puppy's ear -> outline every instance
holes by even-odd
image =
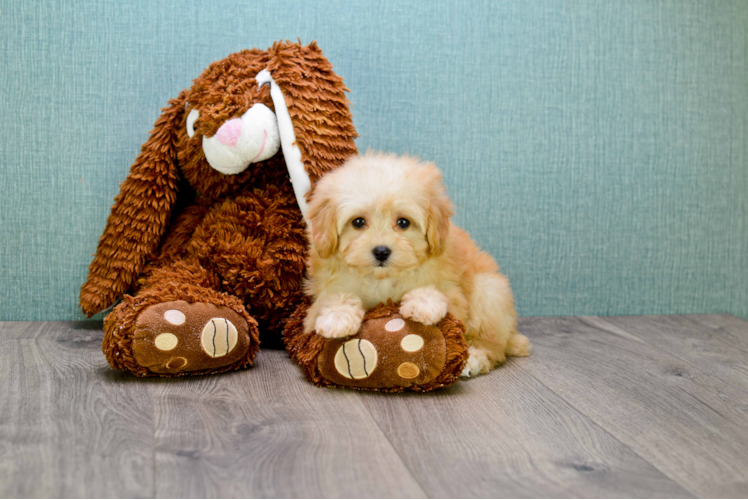
[[[310,240],[315,249],[322,258],[329,258],[336,250],[338,243],[336,206],[334,202],[330,189],[326,183],[320,182],[313,192],[311,198],[309,206]]]
[[[453,213],[453,207],[449,198],[446,194],[440,173],[433,165],[428,166],[429,171],[427,176],[426,189],[428,196],[428,205],[426,209],[426,239],[429,246],[429,254],[433,256],[439,256],[444,252],[449,232],[450,224],[450,218]]]

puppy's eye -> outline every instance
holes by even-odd
[[[410,222],[408,219],[404,218],[399,218],[397,221],[397,225],[402,229],[406,229],[410,226]]]
[[[363,228],[366,224],[366,223],[365,219],[361,217],[356,217],[358,218],[353,219],[352,224],[354,228],[358,229]]]
[[[196,122],[199,117],[199,111],[196,109],[192,109],[189,113],[187,117],[186,127],[188,136],[190,138],[194,137],[195,133],[195,126]]]

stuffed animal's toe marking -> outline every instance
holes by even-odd
[[[227,318],[212,318],[204,326],[201,336],[201,344],[204,351],[213,358],[225,356],[233,350],[237,343],[238,337],[238,333],[236,328]]]
[[[175,334],[169,333],[163,333],[159,335],[154,339],[155,346],[160,350],[163,351],[169,351],[174,349],[178,344],[178,339]]]
[[[409,352],[416,352],[423,348],[424,344],[424,340],[421,336],[413,334],[409,334],[404,337],[401,342],[401,347],[404,351]]]
[[[398,375],[404,379],[411,379],[415,378],[420,374],[420,370],[418,366],[413,363],[409,362],[405,362],[398,366],[397,371]]]
[[[385,329],[389,332],[396,332],[402,330],[405,326],[405,321],[401,318],[396,318],[389,321],[385,324]]]
[[[166,364],[166,368],[173,370],[179,370],[184,367],[188,364],[188,360],[183,357],[176,357],[169,360]]]
[[[340,374],[349,379],[361,379],[369,377],[376,368],[378,360],[377,350],[371,342],[361,339],[353,339],[341,345],[336,354],[334,360],[334,364],[336,369]]]
[[[176,326],[181,325],[186,321],[186,317],[184,313],[178,310],[173,309],[171,310],[167,310],[164,314],[164,319],[169,323]]]

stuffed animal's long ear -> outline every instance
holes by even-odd
[[[301,152],[301,160],[313,185],[323,174],[340,166],[351,156],[357,153],[354,140],[358,135],[353,124],[349,101],[344,93],[348,91],[341,77],[332,71],[332,66],[314,42],[305,47],[300,44],[276,42],[269,50],[271,57],[267,68],[286,98],[286,104],[292,121],[297,143]]]
[[[338,242],[337,225],[337,211],[331,191],[332,186],[323,183],[318,186],[310,200],[308,217],[310,240],[314,249],[323,258],[329,258],[336,250]]]
[[[183,91],[178,98],[170,100],[168,105],[162,112],[134,164],[129,175],[122,185],[98,245],[96,254],[89,268],[89,275],[80,292],[80,307],[89,317],[111,305],[130,288],[141,272],[148,256],[155,252],[168,225],[172,209],[176,201],[179,176],[177,165],[176,134],[182,120],[187,93]]]

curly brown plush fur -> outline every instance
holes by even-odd
[[[251,346],[242,360],[208,373],[249,366],[258,349],[258,327],[264,337],[279,334],[302,295],[301,286],[307,247],[305,227],[288,175],[282,151],[264,162],[253,163],[241,173],[227,176],[210,167],[202,150],[202,137],[211,137],[226,120],[239,117],[257,102],[275,110],[268,86],[258,87],[255,77],[261,70],[268,69],[285,96],[303,163],[312,183],[356,153],[354,128],[345,94],[346,88],[314,42],[308,46],[288,42],[275,44],[266,51],[248,49],[211,64],[193,84],[165,107],[116,199],[80,296],[81,308],[89,317],[113,304],[123,294],[131,293],[106,319],[103,350],[112,366],[143,376],[156,374],[139,364],[132,353],[132,338],[138,316],[148,307],[161,302],[180,300],[228,307],[246,320]],[[192,139],[185,130],[188,109],[199,108],[200,114]],[[205,370],[189,370],[179,373],[200,374]]]

